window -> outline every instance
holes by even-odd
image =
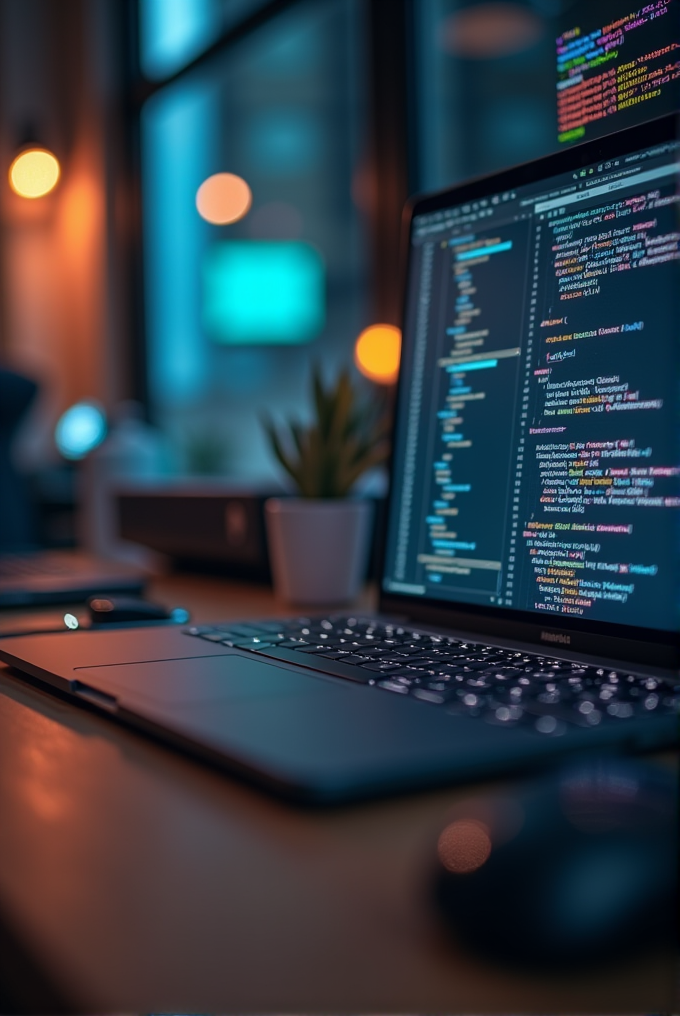
[[[152,417],[172,438],[179,470],[193,470],[211,445],[214,469],[240,479],[266,478],[275,471],[262,436],[261,413],[304,412],[311,358],[330,371],[351,360],[354,339],[368,322],[366,226],[357,202],[357,181],[365,134],[365,93],[361,4],[353,0],[327,0],[323,3],[295,3],[242,40],[155,92],[142,109],[142,179],[148,379]],[[252,193],[252,204],[245,218],[227,225],[213,225],[201,219],[196,206],[196,191],[206,178],[225,171],[244,179]]]
[[[182,69],[216,40],[221,32],[232,27],[241,19],[264,5],[264,0],[139,0],[139,22],[140,64],[145,77],[155,80],[161,80]]]

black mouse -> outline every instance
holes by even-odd
[[[437,845],[435,896],[439,912],[458,941],[494,960],[543,969],[598,965],[675,942],[677,913],[678,813],[678,781],[676,772],[657,765],[627,763],[609,759],[568,769],[554,778],[522,786],[505,795],[475,797],[459,807],[441,833]]]

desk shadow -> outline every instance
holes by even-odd
[[[10,923],[0,913],[0,1015],[29,1016],[33,1014],[51,1014],[51,1016],[60,1016],[78,1011],[79,1007],[74,1004],[40,967],[35,958],[11,928]]]

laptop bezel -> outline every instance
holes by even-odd
[[[390,516],[398,509],[394,486],[391,482],[387,502],[386,522],[381,535],[378,573],[380,577],[379,604],[380,613],[403,616],[411,621],[478,634],[482,638],[518,640],[557,652],[561,650],[673,669],[680,667],[680,633],[660,630],[555,616],[538,617],[531,612],[502,607],[478,606],[459,601],[447,601],[387,591],[384,584]],[[678,139],[678,115],[670,114],[511,168],[432,193],[412,197],[405,206],[402,219],[401,262],[402,323],[407,320],[408,283],[413,219],[417,216],[514,189],[568,173],[589,165]],[[395,395],[395,417],[404,394],[405,379],[400,369]],[[389,477],[394,477],[392,457],[389,464]],[[403,328],[404,342],[409,339]]]

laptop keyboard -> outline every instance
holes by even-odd
[[[454,713],[482,719],[499,726],[528,725],[543,735],[560,735],[570,725],[593,727],[651,714],[680,713],[680,679],[666,679],[595,667],[565,660],[436,635],[360,617],[335,615],[322,618],[196,626],[186,629],[188,635],[280,660],[289,661],[372,686],[389,693],[412,697]]]

